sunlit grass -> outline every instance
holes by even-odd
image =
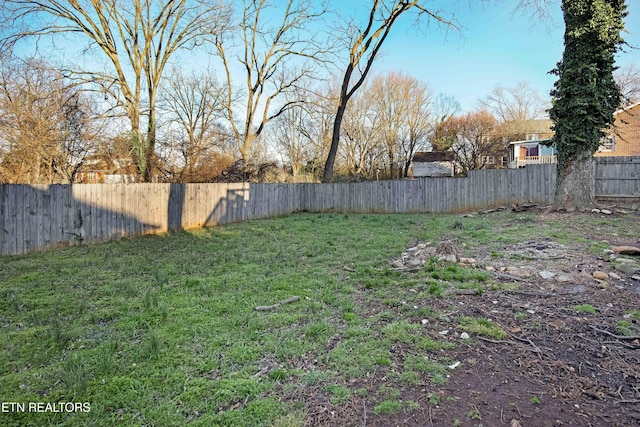
[[[534,213],[502,213],[465,219],[457,215],[364,215],[302,214],[207,229],[122,240],[100,245],[74,247],[23,256],[0,258],[0,390],[5,402],[89,402],[90,412],[62,413],[0,413],[0,425],[105,425],[305,425],[305,405],[289,395],[304,395],[307,389],[323,393],[331,404],[349,406],[352,399],[366,398],[374,412],[382,416],[421,408],[400,390],[428,384],[433,388],[448,381],[446,351],[456,345],[420,323],[420,319],[446,321],[469,333],[499,339],[505,331],[490,321],[437,312],[430,301],[456,299],[456,291],[500,289],[508,285],[492,283],[487,272],[431,260],[420,270],[409,273],[394,270],[388,263],[412,243],[455,239],[466,244],[462,250],[472,255],[480,247],[500,255],[504,244],[531,237],[573,239],[562,223],[542,223]],[[387,388],[367,390],[358,384],[374,376],[386,378]],[[270,310],[256,312],[255,307],[272,305],[296,295],[300,299]],[[637,333],[629,319],[619,323],[620,333]],[[600,243],[590,243],[593,252],[603,248]]]

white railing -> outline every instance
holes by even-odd
[[[557,159],[555,155],[550,156],[528,156],[521,158],[516,158],[516,167],[520,167],[528,165],[539,164],[546,164],[557,163]]]

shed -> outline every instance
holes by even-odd
[[[454,151],[433,151],[431,152],[419,152],[415,153],[412,160],[413,166],[413,175],[415,178],[422,177],[431,177],[454,176],[455,172],[455,167],[454,163],[455,155]]]

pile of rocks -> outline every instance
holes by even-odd
[[[480,267],[494,273],[499,277],[523,280],[536,278],[558,283],[569,282],[584,283],[590,276],[599,287],[606,288],[611,280],[624,282],[628,279],[640,281],[640,248],[629,246],[615,246],[604,251],[603,259],[608,262],[611,268],[607,268],[601,262],[599,266],[580,264],[581,257],[579,253],[573,253],[567,246],[550,241],[536,242],[525,242],[506,249],[501,260],[494,262],[477,262],[475,258],[461,257],[462,249],[456,240],[444,240],[435,245],[430,242],[417,244],[405,250],[400,257],[391,261],[392,268],[409,271],[421,268],[431,258],[472,268]],[[545,269],[538,269],[542,264]]]
[[[453,240],[445,240],[440,242],[434,247],[432,242],[420,243],[405,250],[400,257],[391,261],[391,265],[396,269],[401,270],[413,269],[423,266],[430,258],[435,258],[440,261],[459,264],[471,267],[476,267],[476,260],[473,258],[466,258],[461,256],[462,253],[461,246],[454,238]]]
[[[617,246],[606,250],[604,252],[605,257],[611,262],[614,269],[630,276],[635,280],[640,280],[640,261],[634,257],[640,257],[640,248],[629,246]],[[613,274],[617,276],[615,273],[609,273],[609,277]]]
[[[428,243],[421,243],[409,248],[403,252],[400,257],[391,261],[391,265],[396,269],[401,270],[418,268],[419,267],[426,263],[426,261],[435,256],[435,249],[429,241]]]

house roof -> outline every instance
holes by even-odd
[[[455,153],[452,151],[433,151],[431,152],[418,152],[414,154],[413,158],[413,162],[420,163],[434,162],[453,161],[455,157]]]
[[[553,122],[549,119],[532,119],[530,120],[523,120],[521,124],[521,128],[527,133],[545,133],[550,132],[551,126],[552,128]]]
[[[513,145],[532,144],[536,144],[549,145],[548,142],[552,140],[551,138],[547,138],[545,139],[532,140],[528,140],[514,141],[509,143],[509,145]]]
[[[636,103],[630,105],[618,110],[615,113],[614,111],[614,115],[627,111],[636,107],[640,106],[640,102],[636,102]]]

